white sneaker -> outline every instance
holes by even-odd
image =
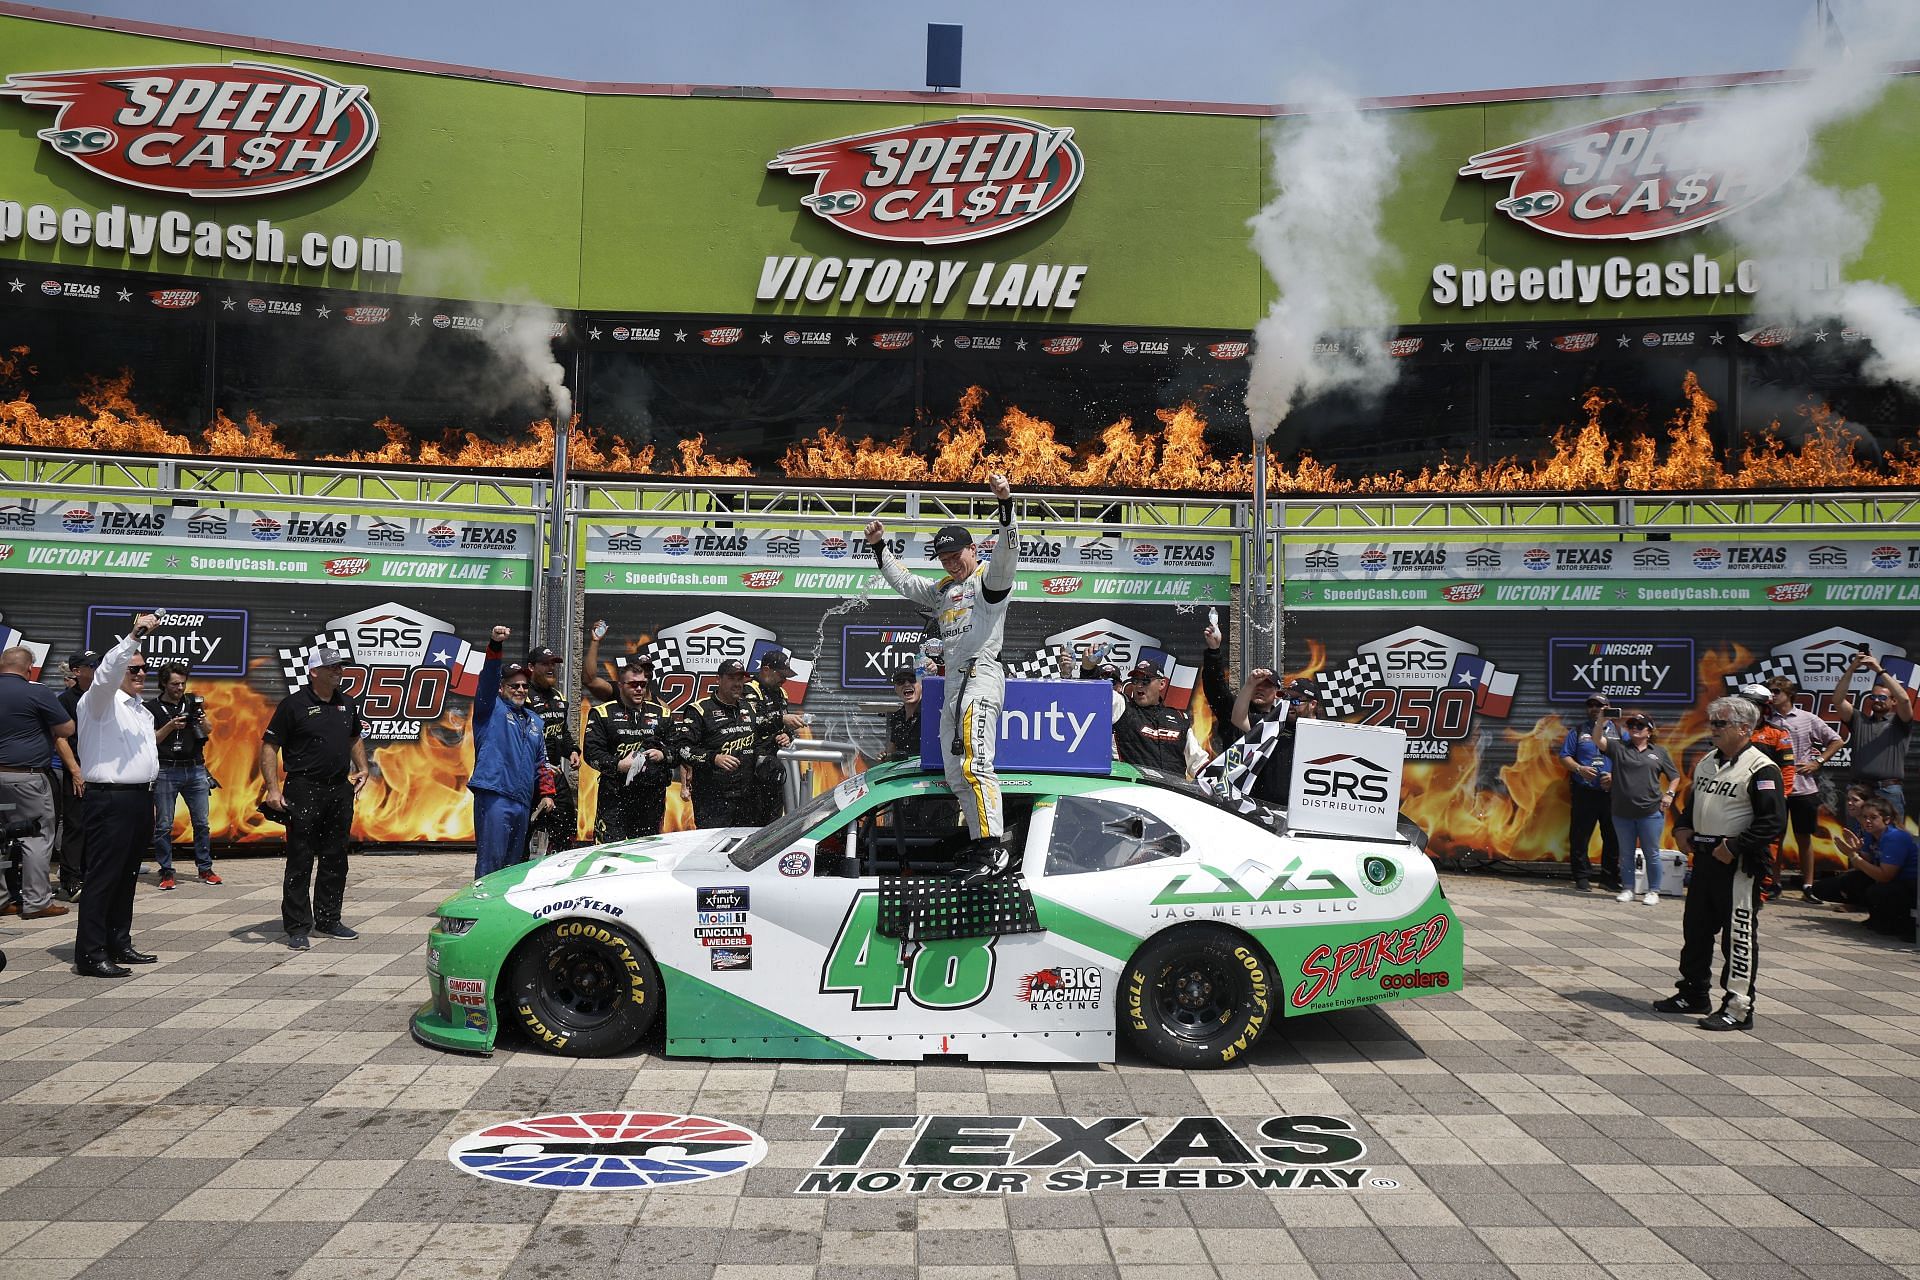
[[[1634,901],[1635,895],[1632,890],[1628,889],[1620,892],[1617,896],[1617,901],[1625,903]]]
[[[1661,896],[1656,892],[1648,892],[1643,899],[1644,904],[1649,906],[1658,905]],[[1629,899],[1632,896],[1628,895]]]

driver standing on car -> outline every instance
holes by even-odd
[[[1004,669],[999,659],[1006,617],[1015,584],[1019,547],[1010,486],[1004,475],[994,474],[989,483],[998,505],[995,555],[982,568],[970,534],[958,525],[942,526],[930,544],[946,574],[935,583],[906,571],[886,547],[884,524],[874,520],[864,532],[883,578],[895,591],[933,615],[942,643],[947,677],[940,718],[940,736],[947,786],[958,800],[971,841],[959,858],[955,874],[961,884],[977,884],[1014,871],[1014,861],[1002,842],[1005,834],[995,759],[1004,694]]]
[[[727,659],[720,664],[712,692],[682,709],[678,725],[679,754],[698,829],[751,825],[753,821],[757,726],[757,708],[743,696],[748,670],[738,659]]]

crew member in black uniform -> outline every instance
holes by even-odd
[[[1772,851],[1786,828],[1786,787],[1781,768],[1750,741],[1760,715],[1754,703],[1739,697],[1722,697],[1708,706],[1708,724],[1714,747],[1695,768],[1689,788],[1683,791],[1674,815],[1675,841],[1694,856],[1683,916],[1683,940],[1676,994],[1653,1004],[1657,1012],[1707,1015],[1697,1025],[1708,1030],[1748,1030],[1752,1028],[1758,957],[1759,886],[1772,869]],[[1719,982],[1724,994],[1718,1011],[1710,1003],[1710,967],[1716,938],[1725,954]]]
[[[1205,760],[1192,734],[1191,722],[1184,712],[1165,705],[1164,697],[1169,681],[1164,671],[1144,659],[1131,668],[1122,698],[1116,699],[1114,733],[1117,757],[1125,762],[1182,777]]]
[[[888,746],[884,759],[890,761],[917,759],[921,757],[922,707],[919,678],[913,666],[899,666],[892,674],[892,681],[900,706],[888,714],[887,723]]]
[[[363,722],[358,703],[340,687],[346,655],[323,644],[308,656],[309,683],[280,701],[263,736],[259,764],[264,784],[264,806],[286,811],[286,867],[283,882],[282,919],[290,949],[308,950],[310,931],[348,940],[359,935],[341,921],[355,797],[370,777]]]
[[[618,675],[616,699],[596,705],[588,715],[583,752],[588,765],[600,773],[594,838],[602,842],[660,834],[663,819],[667,786],[671,783],[675,758],[672,717],[665,705],[651,695],[652,663],[645,659],[630,659]]]
[[[547,761],[555,776],[554,807],[530,822],[529,852],[535,856],[566,850],[578,844],[578,814],[577,787],[581,753],[573,731],[573,709],[558,682],[560,658],[554,649],[543,645],[532,650],[525,659],[531,685],[524,705],[542,721]]]
[[[722,661],[712,693],[681,709],[677,729],[678,751],[698,828],[717,828],[748,825],[752,822],[755,770],[756,716],[744,693],[748,670],[738,659]]]
[[[777,647],[764,653],[756,672],[743,691],[754,712],[756,727],[756,760],[749,814],[744,821],[754,825],[769,825],[785,813],[783,767],[777,752],[793,743],[793,735],[803,723],[801,716],[793,712],[783,683],[793,672],[789,654]]]

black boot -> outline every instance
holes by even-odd
[[[955,882],[962,887],[980,885],[1011,871],[1012,858],[999,840],[983,839],[971,842],[959,857],[953,875]]]

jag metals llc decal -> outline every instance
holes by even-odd
[[[365,86],[340,84],[309,72],[263,63],[223,64],[128,67],[12,74],[0,86],[0,95],[17,96],[28,105],[57,109],[54,125],[37,133],[59,154],[100,177],[125,186],[199,198],[247,197],[324,182],[369,155],[378,136],[378,120],[369,103]]]
[[[1374,1177],[1364,1162],[1368,1150],[1347,1120],[1319,1115],[1270,1116],[1244,1137],[1227,1121],[1215,1116],[1192,1116],[1171,1120],[1134,1117],[844,1115],[818,1117],[813,1128],[837,1135],[796,1189],[796,1194],[976,1193],[987,1194],[1061,1193],[1105,1189],[1138,1191],[1259,1189],[1276,1191],[1394,1189],[1396,1180]]]

